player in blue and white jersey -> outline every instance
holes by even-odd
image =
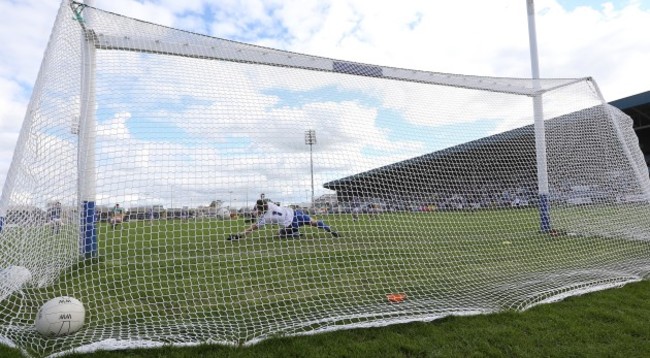
[[[54,234],[58,234],[60,230],[62,219],[62,210],[61,203],[57,202],[50,208],[49,213],[49,217],[50,221],[52,224],[52,230]]]
[[[353,221],[359,221],[359,215],[361,212],[361,202],[359,198],[360,197],[354,196],[352,199],[352,217]]]
[[[280,238],[296,238],[300,237],[299,227],[308,225],[319,228],[330,233],[333,237],[339,237],[339,234],[321,220],[315,220],[305,213],[299,210],[295,210],[288,207],[281,207],[266,199],[257,200],[255,208],[258,213],[258,220],[242,232],[237,234],[232,234],[227,237],[228,240],[235,240],[246,237],[250,233],[266,225],[277,225],[281,227],[278,234]]]

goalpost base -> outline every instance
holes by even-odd
[[[551,230],[551,222],[549,208],[549,203],[548,194],[540,194],[539,199],[540,223],[540,229],[542,233],[549,233]]]
[[[97,228],[96,225],[96,203],[93,201],[84,201],[81,220],[81,228],[80,253],[86,258],[94,258],[98,256]]]

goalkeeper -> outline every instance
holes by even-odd
[[[235,240],[246,237],[250,233],[265,225],[277,225],[281,226],[279,233],[279,238],[300,238],[299,228],[304,225],[308,225],[322,229],[328,232],[334,237],[339,237],[339,234],[322,221],[318,221],[313,219],[308,215],[299,210],[294,210],[288,207],[282,207],[275,204],[266,199],[260,199],[256,201],[255,209],[258,215],[259,219],[249,227],[240,233],[228,235],[227,240]]]

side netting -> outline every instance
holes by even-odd
[[[46,356],[62,352],[208,343],[250,344],[273,336],[311,334],[319,332],[527,308],[567,297],[645,279],[650,271],[649,175],[629,117],[604,102],[593,79],[516,79],[453,75],[347,62],[243,44],[146,23],[67,1],[62,3],[25,118],[0,205],[0,342],[19,346],[27,355]],[[63,295],[74,296],[86,306],[86,323],[80,331],[63,339],[42,338],[32,327],[37,310],[46,300]],[[541,230],[533,103],[534,97],[541,98],[545,132],[550,230]],[[289,216],[298,229],[269,224],[275,216]],[[262,216],[253,209],[258,199],[270,209]]]

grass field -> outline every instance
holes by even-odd
[[[167,358],[276,357],[369,357],[541,357],[650,357],[650,282],[644,281],[623,287],[571,298],[555,304],[538,306],[524,312],[512,312],[466,317],[450,317],[432,322],[401,324],[377,328],[368,328],[325,333],[313,336],[286,338],[273,338],[249,347],[200,346],[196,347],[125,350],[71,355],[80,358]],[[19,351],[0,345],[0,358],[17,358],[22,357]]]
[[[37,354],[54,352],[66,347],[108,338],[154,340],[166,343],[193,342],[239,345],[257,339],[352,327],[359,324],[379,325],[418,318],[442,318],[450,315],[483,313],[523,309],[565,293],[577,293],[594,286],[614,285],[635,279],[634,268],[638,262],[647,262],[648,244],[643,241],[567,235],[553,237],[537,232],[537,213],[533,210],[384,214],[375,220],[352,221],[348,215],[330,215],[323,218],[344,235],[340,239],[313,228],[303,229],[305,237],[297,240],[274,239],[272,230],[265,230],[248,239],[232,242],[224,240],[227,233],[242,230],[244,221],[176,221],[132,222],[115,231],[104,225],[100,226],[100,259],[82,263],[66,270],[58,284],[44,289],[28,289],[27,298],[11,297],[17,307],[24,308],[24,322],[32,321],[39,304],[39,298],[70,294],[86,302],[88,318],[83,331],[65,339],[47,340],[34,334],[26,336],[37,343]],[[400,304],[388,304],[385,294],[392,292],[406,292],[409,300]]]

